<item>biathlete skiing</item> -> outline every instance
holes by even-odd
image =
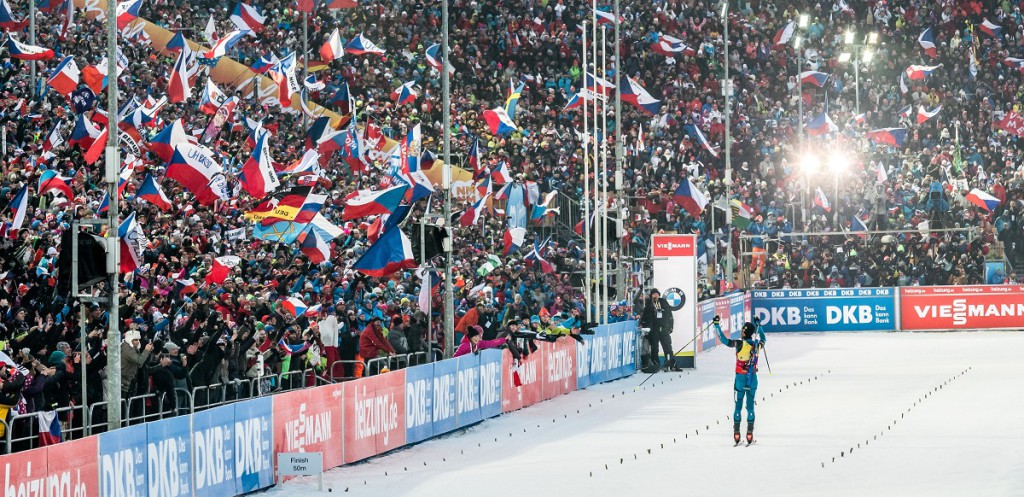
[[[754,442],[753,435],[753,430],[755,418],[755,396],[758,383],[757,374],[757,362],[759,353],[763,349],[766,339],[759,319],[755,317],[753,323],[749,322],[744,323],[742,327],[742,338],[738,340],[732,340],[725,336],[720,325],[721,320],[719,316],[715,316],[712,322],[722,343],[735,350],[736,357],[734,386],[735,404],[733,417],[734,425],[734,441],[737,446],[741,443],[741,434],[740,430],[742,407],[746,399],[747,421],[746,441],[748,446]],[[754,337],[755,331],[758,336]]]

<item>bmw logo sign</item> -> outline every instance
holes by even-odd
[[[664,298],[667,301],[671,311],[677,311],[684,306],[686,299],[685,295],[682,290],[676,287],[672,287],[665,291]]]

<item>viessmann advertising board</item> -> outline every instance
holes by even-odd
[[[908,331],[933,330],[1021,328],[1024,324],[1024,286],[1017,285],[940,287],[908,287],[900,289],[901,329]]]

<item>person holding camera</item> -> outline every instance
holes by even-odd
[[[646,302],[640,318],[641,327],[648,328],[647,339],[651,349],[650,358],[654,365],[654,373],[661,369],[659,351],[659,344],[666,357],[665,368],[675,371],[681,370],[676,365],[671,339],[671,334],[674,327],[674,321],[670,307],[666,299],[662,297],[660,291],[655,288],[650,290],[649,298]]]

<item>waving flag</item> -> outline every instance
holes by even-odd
[[[18,32],[24,30],[30,24],[27,18],[20,21],[16,21],[13,16],[13,12],[7,0],[2,0],[0,3],[0,29],[9,32]],[[44,10],[41,6],[39,10]]]
[[[103,153],[108,139],[108,134],[109,128],[104,128],[99,134],[83,155],[83,158],[86,163],[90,165],[94,164]]]
[[[323,262],[330,258],[331,254],[331,249],[330,244],[326,241],[316,232],[307,232],[307,234],[300,244],[300,250],[308,257],[311,262],[318,264]]]
[[[834,132],[838,132],[838,127],[830,118],[827,114],[822,113],[810,121],[806,126],[808,133],[814,136],[818,136]]]
[[[204,113],[211,115],[214,115],[226,99],[225,95],[219,90],[213,81],[213,77],[207,77],[206,84],[201,98],[199,110]]]
[[[781,29],[777,32],[773,38],[773,47],[777,48],[786,45],[790,41],[794,34],[796,26],[796,22],[790,21]]]
[[[913,109],[913,105],[909,104],[904,107],[898,112],[898,115],[902,117],[909,117]]]
[[[17,41],[11,33],[8,33],[7,46],[9,53],[11,57],[20,60],[49,60],[55,57],[53,50],[31,45],[21,43]]]
[[[391,92],[390,97],[397,105],[402,105],[414,102],[418,95],[418,94],[413,88],[415,81],[411,81],[403,84]]]
[[[867,232],[868,230],[867,226],[861,218],[855,215],[851,218],[851,225],[850,232]],[[862,237],[865,235],[861,235]]]
[[[247,30],[236,30],[230,32],[215,43],[211,50],[202,53],[203,58],[210,59],[215,59],[226,55],[227,51],[232,49],[241,39],[253,31]]]
[[[697,136],[698,140],[701,144],[710,154],[716,158],[719,158],[718,151],[712,147],[698,127],[694,126],[694,131]]]
[[[479,199],[468,207],[459,218],[460,226],[467,227],[475,225],[479,220],[481,214],[486,208],[486,203],[490,196],[490,193],[486,193]]]
[[[245,163],[242,168],[238,178],[244,190],[253,198],[261,199],[276,189],[280,183],[275,173],[269,151],[269,131],[262,129],[258,132],[256,144],[253,153]]]
[[[487,123],[491,133],[498,136],[508,134],[519,129],[515,124],[507,113],[504,108],[498,107],[490,110],[484,111],[483,116],[486,123]]]
[[[830,75],[827,73],[815,71],[805,71],[800,73],[800,78],[802,83],[816,86],[820,88],[824,86]]]
[[[150,151],[154,152],[165,163],[170,161],[173,156],[175,148],[179,145],[189,143],[188,135],[184,129],[181,119],[177,119],[166,126],[150,140],[149,145]]]
[[[655,36],[655,41],[651,46],[652,51],[668,57],[673,57],[677,54],[681,54],[685,56],[692,56],[696,55],[696,51],[686,45],[681,39],[668,35],[658,33]]]
[[[1000,203],[999,199],[979,189],[972,189],[966,197],[967,201],[987,211],[991,212],[997,208]]]
[[[20,229],[24,221],[26,215],[28,198],[27,185],[22,187],[22,188],[14,198],[9,205],[9,207],[12,211],[12,220],[9,230],[16,230]]]
[[[516,253],[524,243],[526,234],[526,228],[516,227],[514,228],[508,228],[504,235],[504,250],[503,255],[507,257],[508,255]]]
[[[251,69],[255,72],[260,74],[264,74],[280,63],[280,61],[276,55],[272,53],[269,53],[264,55],[252,65]]]
[[[426,61],[429,66],[440,72],[442,63],[441,60],[443,58],[440,49],[440,43],[435,43],[427,48],[425,54]],[[447,67],[449,74],[454,74],[455,68],[449,63]]]
[[[552,191],[547,193],[543,201],[533,206],[533,209],[530,216],[530,221],[536,224],[541,222],[545,216],[552,215],[560,212],[560,209],[556,207],[550,207],[550,204],[557,195],[557,190]]]
[[[912,65],[906,69],[905,73],[908,79],[913,80],[924,80],[933,72],[942,66],[942,63],[934,66]]]
[[[391,229],[386,231],[379,238],[352,267],[358,271],[371,277],[383,277],[404,269],[411,269],[417,267],[412,251],[410,239],[399,229]]]
[[[307,198],[311,196],[311,186],[296,186],[271,198],[265,200],[251,210],[245,213],[244,217],[252,221],[260,222],[265,219],[273,217],[281,220],[290,221],[295,219],[302,207],[306,202]]]
[[[598,25],[614,25],[616,20],[614,13],[610,12],[606,12],[598,9],[593,9],[594,18]],[[620,16],[618,20],[620,23],[625,20]]]
[[[673,195],[673,200],[682,207],[695,219],[699,219],[701,214],[708,202],[707,196],[698,188],[692,182],[689,178],[686,178],[675,191]]]
[[[63,59],[51,73],[47,82],[54,90],[66,97],[77,88],[80,80],[80,71],[72,56],[68,56]]]
[[[124,30],[130,23],[139,17],[139,11],[142,4],[142,0],[128,0],[123,2],[119,2],[116,6],[115,12],[118,30]]]
[[[309,74],[303,83],[307,91],[311,93],[318,92],[324,89],[327,85],[322,81],[318,80],[314,74]]]
[[[827,212],[831,212],[831,206],[829,201],[820,187],[817,187],[815,193],[814,200],[814,204]]]
[[[340,34],[338,28],[335,28],[327,40],[321,47],[319,51],[321,58],[324,63],[329,63],[342,57],[345,52],[344,47],[342,44]]]
[[[368,53],[375,54],[384,55],[385,51],[377,46],[361,34],[358,35],[358,36],[351,40],[345,48],[347,52],[353,55],[359,55]]]
[[[217,200],[226,200],[229,196],[221,167],[213,157],[213,152],[206,147],[185,143],[177,146],[171,160],[166,169],[166,177],[176,181],[193,194],[202,205],[211,205]]]
[[[508,166],[506,161],[500,161],[493,171],[492,169],[490,176],[492,181],[496,184],[507,184],[512,182],[513,180],[509,171]]]
[[[36,413],[38,425],[39,439],[39,446],[45,446],[60,444],[62,440],[62,433],[59,418],[55,409],[50,411],[41,411]]]
[[[52,129],[47,135],[42,148],[44,152],[48,152],[58,147],[65,142],[61,134],[61,122],[56,120],[54,126]]]
[[[907,132],[906,128],[884,128],[866,133],[865,137],[877,143],[886,144],[895,147],[900,147],[903,145]]]
[[[84,114],[79,114],[76,120],[76,124],[72,131],[68,144],[71,146],[77,145],[83,149],[88,150],[94,142],[96,138],[100,136],[100,130],[93,124],[91,120],[87,119]]]
[[[990,36],[998,38],[1001,34],[1002,28],[1000,25],[995,24],[991,22],[986,18],[979,27],[981,31],[989,35]]]
[[[653,115],[659,112],[661,108],[661,101],[654,98],[635,80],[627,76],[627,84],[622,89],[621,100],[630,103],[639,109],[650,115]]]
[[[266,17],[258,12],[256,8],[250,5],[243,3],[239,3],[235,7],[229,19],[241,31],[250,30],[257,33],[263,29]]]
[[[604,96],[610,95],[615,88],[615,85],[611,82],[588,72],[585,77],[584,88],[595,94],[606,95]]]
[[[225,281],[233,268],[238,266],[241,262],[240,256],[228,255],[226,256],[218,257],[214,259],[210,270],[207,274],[205,280],[207,284],[215,284],[220,285]]]
[[[933,110],[927,111],[924,106],[919,106],[917,116],[917,123],[922,124],[938,114],[942,110],[942,105],[940,105]]]
[[[299,297],[287,297],[281,304],[282,307],[295,317],[300,316],[305,313],[307,306]]]
[[[75,195],[67,181],[68,178],[62,178],[55,170],[49,169],[41,174],[37,190],[40,195],[44,194],[51,191],[56,191],[61,193],[70,201],[74,201]]]
[[[277,171],[276,174],[280,176],[310,172],[319,175],[321,171],[319,163],[320,155],[316,149],[307,149],[302,157],[294,161],[283,169]]]
[[[937,57],[937,50],[931,26],[922,32],[919,36],[918,41],[920,45],[928,56],[932,58]]]
[[[170,52],[179,52],[185,48],[187,43],[183,34],[181,31],[177,31],[168,43],[166,44],[165,49]]]
[[[149,242],[141,227],[136,220],[135,212],[133,212],[119,225],[118,234],[121,243],[120,272],[125,273],[133,272],[144,264],[142,254]]]
[[[191,78],[196,60],[195,54],[186,46],[182,50],[177,59],[172,69],[168,84],[167,94],[169,103],[178,103],[186,101],[191,97],[192,85]]]
[[[344,116],[352,114],[352,103],[350,95],[348,83],[347,82],[343,82],[338,89],[331,101],[332,105],[338,108],[338,113]]]
[[[352,173],[357,173],[366,170],[366,162],[364,161],[360,146],[360,141],[357,128],[356,130],[353,120],[350,128],[345,134],[345,140],[339,155],[349,166]]]
[[[524,256],[524,260],[530,268],[534,268],[539,266],[543,273],[550,274],[555,272],[555,267],[543,257],[542,253],[548,246],[550,240],[546,240],[539,245],[535,238],[533,247],[529,253]]]
[[[173,206],[170,200],[164,193],[162,189],[153,176],[152,173],[148,173],[136,193],[136,196],[158,207],[161,211],[166,212],[172,210]]]
[[[361,191],[351,194],[346,200],[345,207],[342,214],[342,220],[348,220],[380,214],[390,214],[395,211],[409,188],[405,183],[380,191]]]
[[[563,112],[566,111],[582,107],[584,103],[593,99],[593,94],[585,89],[572,95],[566,106],[563,108]]]

